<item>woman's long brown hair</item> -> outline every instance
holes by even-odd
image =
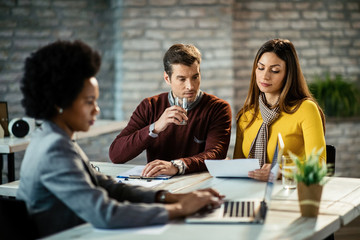
[[[267,52],[273,52],[286,63],[286,73],[284,82],[278,103],[281,111],[291,114],[297,111],[301,104],[305,100],[311,100],[316,104],[320,113],[323,125],[323,129],[325,134],[325,116],[319,105],[310,92],[300,66],[297,54],[294,46],[288,39],[272,39],[263,44],[258,51],[254,60],[251,77],[251,80],[247,97],[243,106],[238,113],[236,119],[238,121],[241,115],[253,108],[254,112],[252,118],[246,128],[250,127],[253,123],[259,111],[259,102],[258,102],[260,91],[256,82],[256,74],[255,74],[258,62],[262,55]]]

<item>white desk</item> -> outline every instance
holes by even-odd
[[[31,136],[23,138],[10,137],[0,138],[0,172],[2,171],[3,167],[2,155],[7,155],[8,165],[8,181],[11,182],[15,180],[14,154],[16,152],[22,151],[26,149],[31,140]],[[103,120],[97,120],[93,126],[91,126],[89,131],[85,132],[77,132],[74,137],[76,139],[80,139],[85,138],[92,137],[116,131],[120,132],[126,126],[127,122],[123,121]],[[2,177],[0,177],[0,185],[2,182]]]
[[[359,207],[360,179],[342,178],[332,178],[324,187],[320,210],[320,215],[316,218],[302,218],[300,214],[297,199],[297,192],[283,190],[279,180],[275,185],[272,201],[264,224],[186,224],[181,220],[173,221],[163,226],[150,227],[137,229],[107,230],[94,229],[90,224],[84,224],[49,237],[48,239],[70,239],[74,238],[89,239],[161,239],[193,239],[206,238],[207,240],[234,239],[322,239],[335,232],[355,218],[360,215]],[[186,192],[205,187],[212,187],[218,190],[229,198],[263,198],[265,183],[249,179],[226,179],[212,178],[207,172],[203,173],[181,176],[177,176],[165,181],[155,188],[172,190],[176,192]],[[116,165],[111,163],[97,162],[91,162],[99,167],[101,172],[113,176],[117,175],[133,167],[135,165],[125,164]],[[0,195],[10,191],[15,195],[18,182],[5,184],[0,186]]]
[[[320,214],[331,214],[340,216],[343,226],[349,223],[353,220],[360,215],[360,179],[350,178],[344,178],[334,177],[330,178],[329,182],[324,186],[321,201],[320,210]],[[273,203],[271,207],[273,210],[288,211],[298,212],[299,208],[297,195],[297,191],[293,190],[289,191],[278,187],[273,191],[275,192]]]
[[[5,154],[17,152],[25,150],[28,145],[30,141],[30,137],[21,138],[11,137],[7,137],[3,138],[0,138],[0,152],[1,154]]]
[[[15,197],[16,197],[16,193],[19,186],[19,180],[15,181],[7,183],[0,185],[0,196]]]
[[[312,239],[317,240],[325,238],[331,233],[339,229],[340,225],[338,217],[334,216],[328,216],[322,215],[315,219],[309,219],[300,218],[298,214],[294,213],[278,212],[270,211],[265,224],[184,224],[182,220],[172,222],[163,226],[158,227],[154,231],[154,227],[141,228],[135,229],[113,230],[103,230],[95,229],[89,224],[85,224],[49,237],[44,239],[54,240],[71,239],[84,239],[129,240],[186,240],[195,239],[218,240],[249,240],[264,239],[268,240],[277,239]]]
[[[0,173],[2,173],[3,165],[3,155],[7,155],[7,161],[8,181],[10,182],[15,180],[15,161],[14,163],[15,158],[14,153],[17,152],[22,151],[26,149],[30,141],[30,137],[22,138],[8,137],[4,137],[6,138],[0,138]],[[2,176],[0,176],[0,184],[2,184]]]

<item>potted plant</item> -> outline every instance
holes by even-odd
[[[307,159],[303,158],[302,159],[290,152],[289,154],[294,161],[296,165],[295,178],[297,182],[297,186],[298,196],[301,213],[302,217],[315,217],[318,215],[323,186],[326,182],[327,170],[327,166],[324,159],[323,161],[319,161],[320,156],[324,148],[322,148],[316,152],[315,148]]]
[[[342,75],[336,74],[332,77],[330,73],[326,73],[323,77],[315,76],[313,82],[309,83],[309,88],[314,97],[316,98],[319,104],[324,110],[326,115],[330,117],[348,117],[359,116],[360,110],[360,94],[359,90],[356,85],[356,84],[344,79]]]

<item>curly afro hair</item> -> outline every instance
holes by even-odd
[[[57,107],[62,108],[66,108],[71,106],[73,102],[81,91],[83,87],[85,80],[95,76],[99,70],[101,63],[101,58],[98,52],[94,50],[83,42],[78,40],[73,42],[60,40],[41,48],[29,56],[25,61],[24,74],[21,80],[20,86],[23,96],[21,103],[25,110],[27,116],[39,119],[51,119],[57,112]]]

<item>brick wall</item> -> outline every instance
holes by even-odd
[[[0,7],[0,101],[8,101],[9,119],[24,116],[24,111],[20,104],[21,96],[19,85],[19,81],[22,75],[22,71],[25,58],[32,52],[38,48],[58,39],[72,40],[79,39],[86,41],[87,43],[101,52],[103,60],[102,68],[99,75],[101,96],[99,102],[102,107],[102,118],[113,118],[113,105],[114,93],[112,90],[114,76],[113,65],[113,53],[112,48],[113,46],[112,25],[108,23],[112,21],[112,12],[110,7],[108,1],[97,1],[87,0],[65,1],[51,0],[47,1],[27,0],[0,0]]]
[[[360,176],[360,118],[355,119],[327,119],[326,140],[327,144],[335,145],[336,149],[336,159],[335,168],[336,166],[335,174],[338,176],[355,177],[359,178]]]

